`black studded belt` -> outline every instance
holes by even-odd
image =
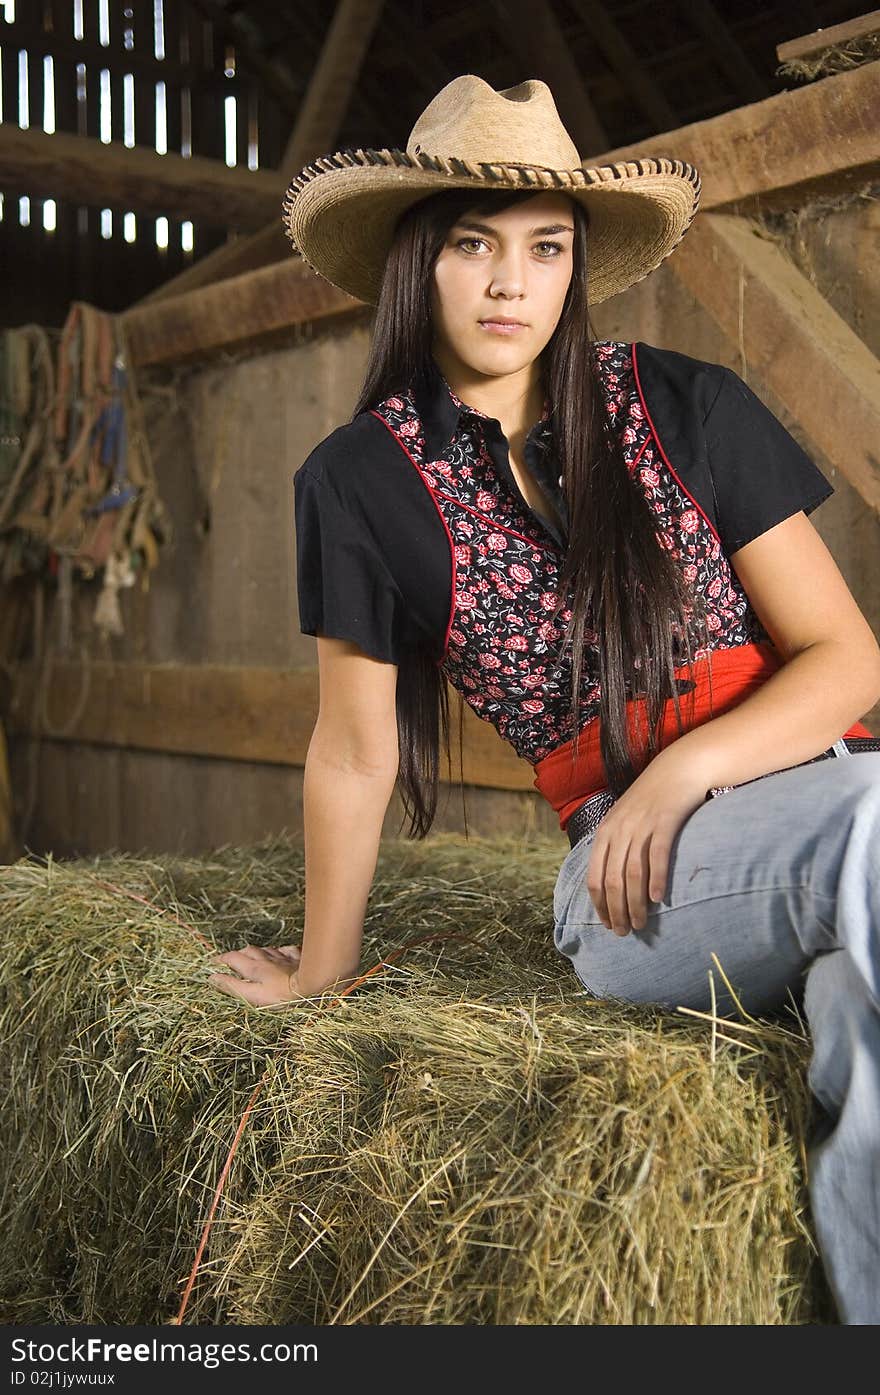
[[[604,790],[593,794],[577,808],[567,821],[566,830],[572,848],[583,838],[592,835],[601,821],[617,800],[608,791]],[[831,757],[843,756],[868,751],[880,751],[880,738],[853,737],[841,739],[833,746],[816,756],[798,764],[806,765]],[[729,785],[710,789],[707,794],[706,799],[715,797],[739,786]],[[754,779],[760,779],[779,772],[771,771]],[[754,781],[741,782],[746,784]]]

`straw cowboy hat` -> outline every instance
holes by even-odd
[[[676,247],[696,214],[701,182],[695,166],[681,160],[655,156],[586,168],[560,119],[549,87],[537,79],[498,92],[476,74],[456,77],[434,97],[414,125],[405,149],[348,149],[314,160],[290,182],[283,203],[283,227],[293,246],[316,272],[344,291],[373,305],[377,302],[385,262],[399,218],[411,205],[441,190],[473,188],[476,201],[486,188],[563,192],[587,207],[589,214],[589,301],[597,304],[643,279]]]

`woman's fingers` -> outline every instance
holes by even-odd
[[[282,947],[268,946],[262,951],[266,956],[272,959],[273,963],[279,963],[289,965],[293,964],[296,965],[299,961],[299,956],[294,956],[287,952]]]
[[[641,842],[623,833],[597,840],[592,850],[587,884],[598,915],[605,926],[621,936],[645,928],[650,900],[660,900],[651,892],[655,884],[665,885],[665,857],[663,843],[659,843],[655,864],[651,862],[652,836],[649,831]]]
[[[259,947],[251,945],[249,943],[233,951],[227,951],[258,960],[263,952]]]
[[[591,848],[586,879],[587,888],[599,919],[609,928],[608,908],[605,890],[605,868],[608,851],[607,841],[597,831]]]
[[[631,873],[629,867],[630,844],[627,844],[625,850],[622,854],[615,849],[610,855],[607,863],[605,884],[610,921],[610,927],[616,935],[624,936],[630,933],[631,923],[628,901]]]
[[[246,946],[242,949],[231,950],[212,956],[212,962],[220,964],[226,964],[233,968],[245,978],[251,977],[251,971],[260,965],[260,953],[250,946]]]
[[[246,997],[246,992],[242,992],[242,984],[248,983],[248,991],[257,986],[252,980],[237,979],[234,975],[218,973],[209,975],[208,982],[221,991],[231,996],[238,997]]]
[[[237,979],[227,974],[210,975],[208,981],[221,991],[229,995],[243,1000],[254,1006],[269,1006],[282,1000],[276,986],[261,981]]]
[[[300,947],[293,945],[278,947],[247,946],[213,955],[210,961],[217,966],[228,966],[234,973],[219,972],[209,975],[208,982],[222,992],[239,998],[255,1006],[265,1006],[279,1003],[302,996],[293,984],[300,962]]]
[[[621,935],[629,933],[628,909],[626,903],[625,852],[620,852],[620,837],[601,837],[598,833],[591,854],[587,883],[598,916],[606,927]]]
[[[209,983],[228,995],[239,997],[256,1006],[274,1005],[303,996],[295,983],[298,959],[273,947],[264,948],[248,947],[251,952],[232,950],[213,957],[213,963],[230,966],[236,973],[216,973],[209,975]]]
[[[247,944],[239,949],[226,951],[213,957],[215,962],[227,963],[241,972],[246,972],[249,960],[250,966],[258,966],[270,958],[273,963],[299,963],[301,956],[301,947],[296,945],[258,947]]]
[[[630,920],[629,924],[633,930],[641,930],[645,928],[649,911],[650,891],[650,851],[652,843],[653,831],[649,829],[643,836],[641,842],[634,839],[630,845],[627,862],[627,896]]]

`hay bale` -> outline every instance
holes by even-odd
[[[224,848],[203,859],[117,855],[67,862],[26,857],[5,870],[0,901],[4,952],[0,974],[3,1135],[15,1141],[4,1157],[0,1298],[5,1322],[159,1324],[174,1321],[185,1293],[183,1324],[798,1323],[835,1320],[812,1238],[802,1169],[811,1106],[804,1075],[810,1049],[797,1018],[735,1024],[588,998],[552,944],[551,896],[561,853],[558,839],[483,839],[436,833],[425,843],[383,842],[368,913],[363,962],[387,964],[351,995],[257,1010],[206,985],[211,949],[292,940],[302,923],[304,872],[301,840],[279,838],[249,849]],[[191,1288],[186,1287],[219,1180],[243,1115],[246,1119]],[[394,959],[396,946],[428,934],[428,938]]]

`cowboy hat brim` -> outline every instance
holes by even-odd
[[[475,201],[487,187],[564,193],[586,206],[590,214],[588,281],[590,305],[599,303],[644,279],[671,253],[691,224],[699,205],[700,177],[694,165],[667,157],[644,157],[638,160],[565,171],[506,164],[473,166],[463,160],[446,160],[385,149],[378,151],[343,151],[310,164],[290,183],[283,204],[283,227],[294,248],[317,273],[347,293],[370,304],[377,304],[384,267],[398,220],[411,205],[439,191],[457,188],[474,189]]]

